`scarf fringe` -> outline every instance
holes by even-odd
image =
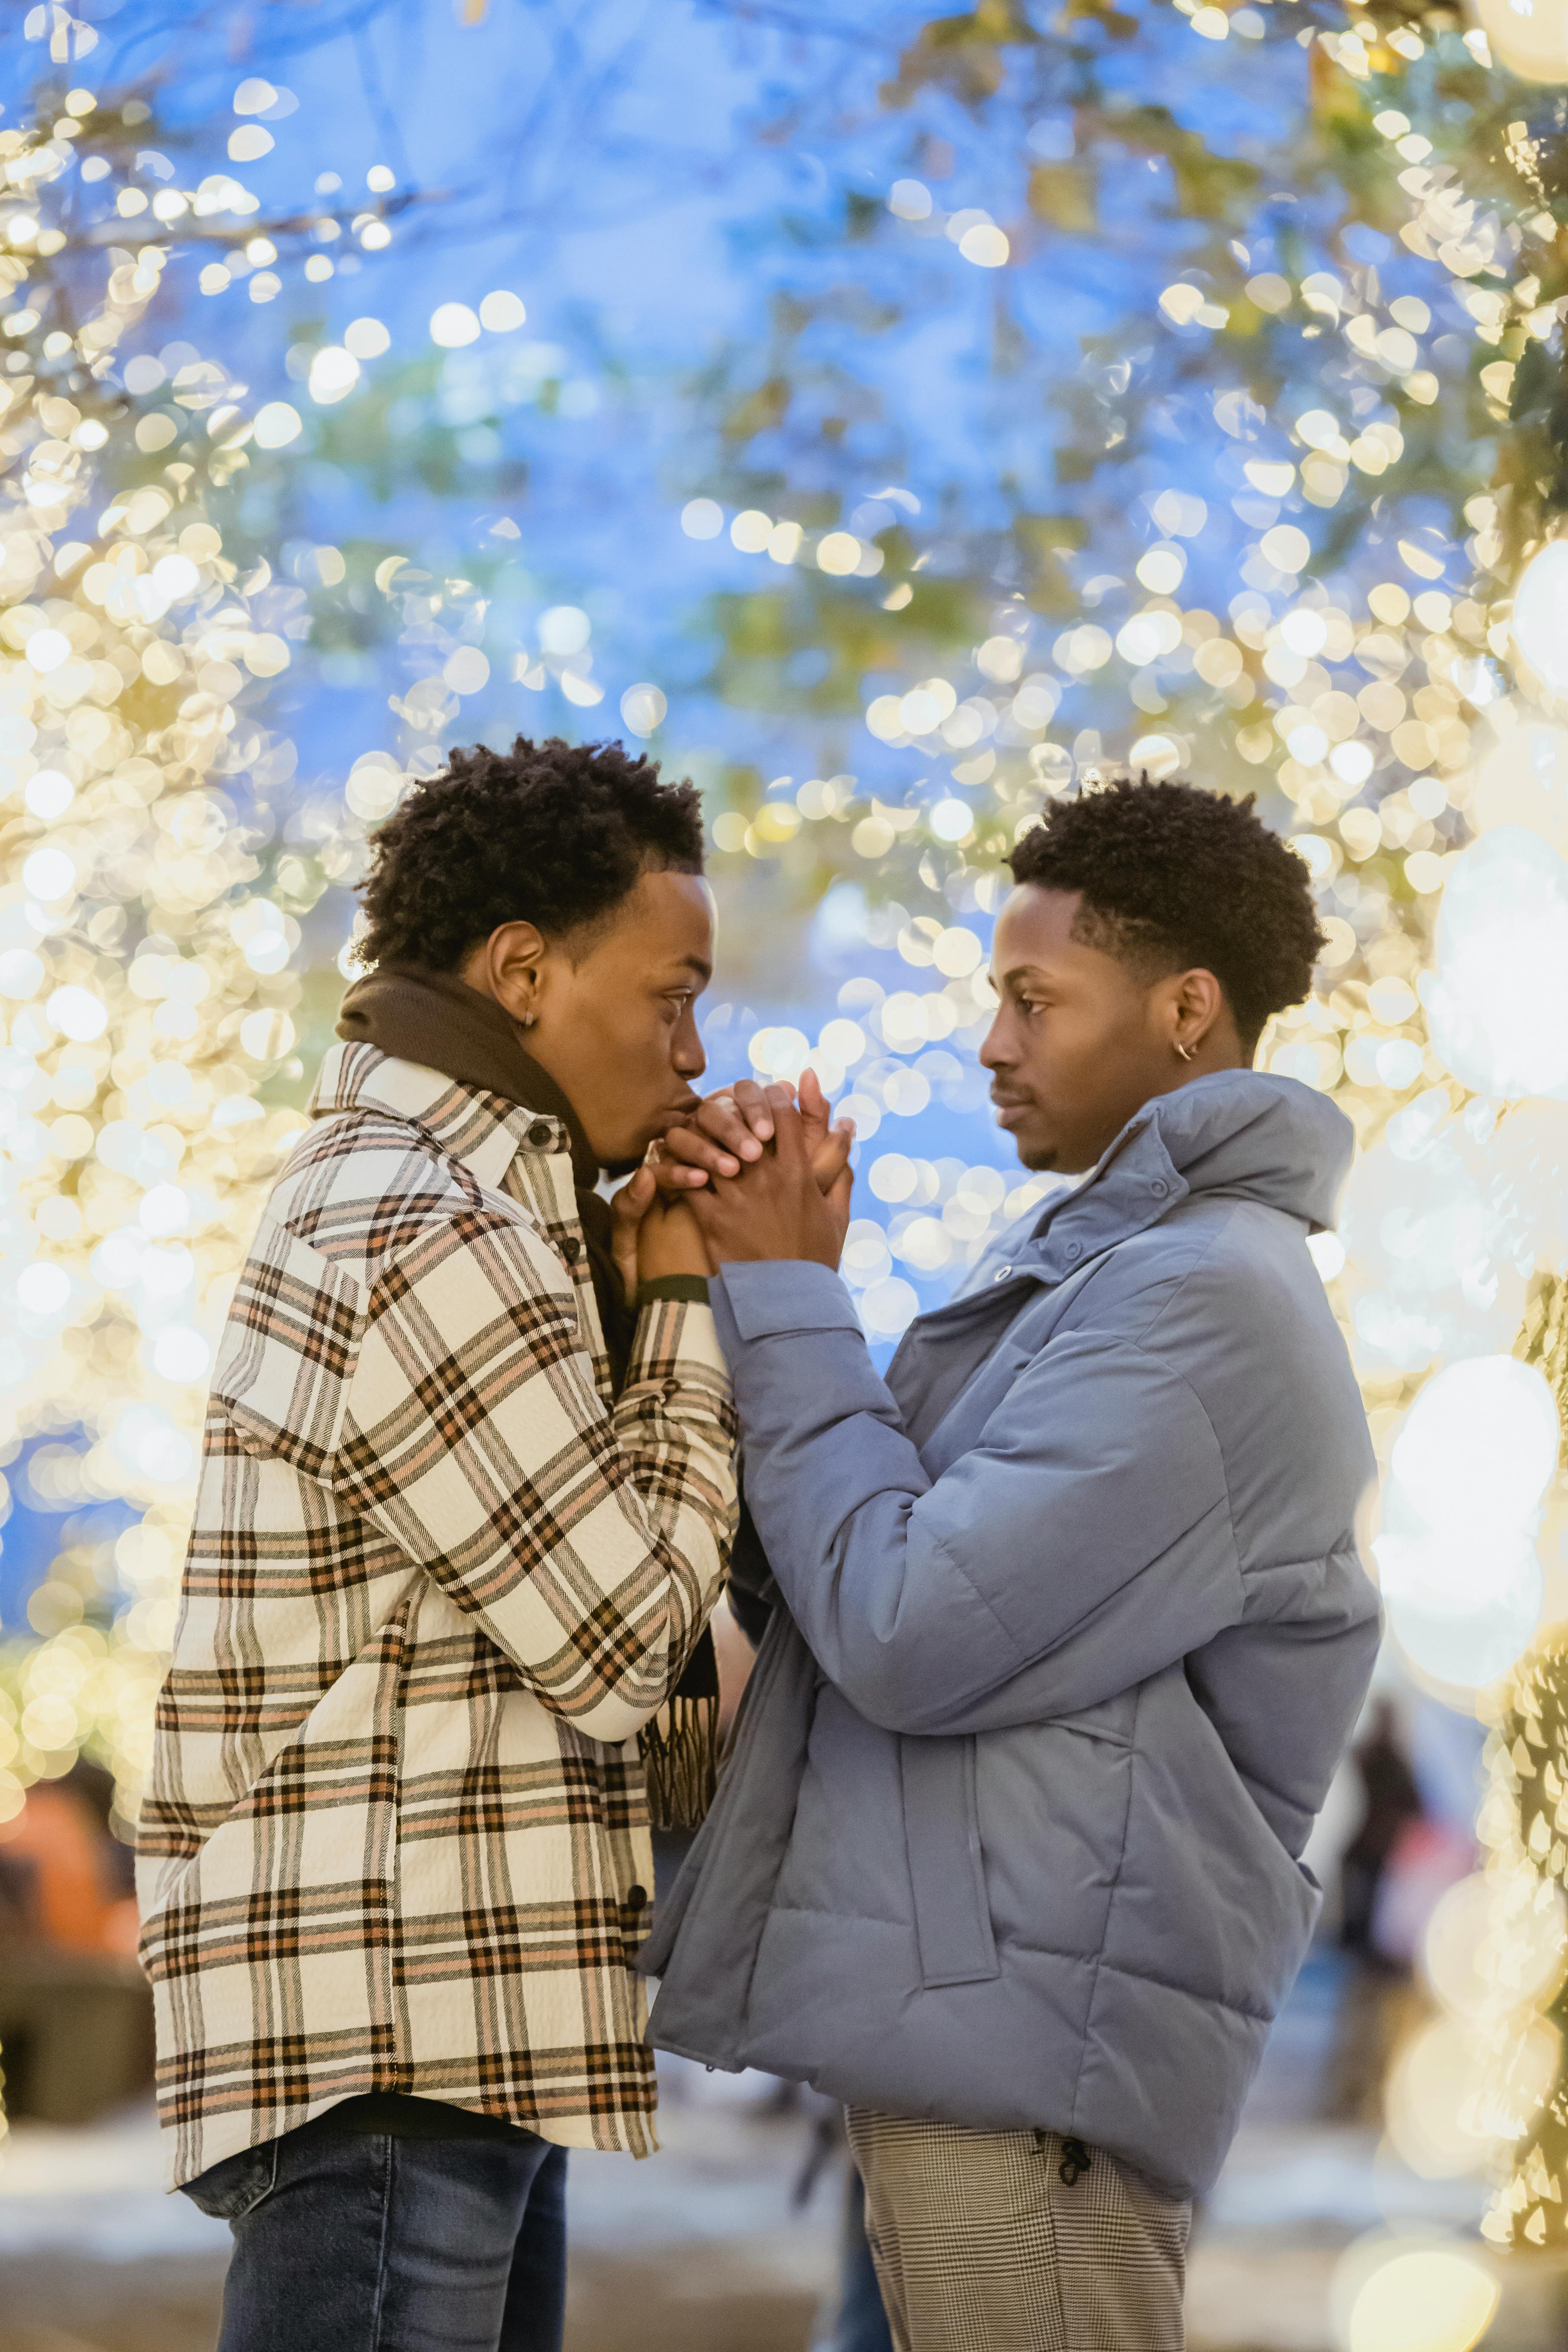
[[[645,1770],[651,1828],[663,1832],[693,1832],[700,1828],[714,1797],[720,1759],[719,1722],[720,1705],[717,1694],[686,1697],[678,1691],[639,1734],[639,1748]]]

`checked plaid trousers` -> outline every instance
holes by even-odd
[[[1182,2352],[1184,2268],[1191,2206],[1160,2195],[1146,2179],[1103,2152],[1049,2132],[987,2131],[851,2109],[847,2119],[851,2149],[865,2183],[868,2231],[897,2352]]]

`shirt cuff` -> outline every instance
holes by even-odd
[[[706,1276],[673,1275],[651,1279],[641,1284],[636,1295],[635,1307],[639,1313],[646,1306],[658,1302],[674,1302],[708,1305],[710,1301],[709,1281]]]

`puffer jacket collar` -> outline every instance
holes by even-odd
[[[1027,1238],[1013,1237],[1011,1272],[1060,1282],[1093,1257],[1168,1215],[1189,1193],[1222,1193],[1257,1201],[1297,1217],[1313,1233],[1331,1225],[1353,1151],[1354,1132],[1349,1120],[1326,1097],[1292,1079],[1235,1069],[1213,1074],[1151,1100],[1130,1120],[1085,1181],[1050,1201]]]

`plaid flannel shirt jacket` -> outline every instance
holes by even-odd
[[[404,2091],[510,2118],[558,2143],[649,2153],[655,2094],[642,1988],[630,1965],[647,1927],[652,1860],[636,1733],[670,1694],[719,1591],[734,1518],[734,1416],[710,1309],[658,1301],[642,1310],[624,1393],[615,1404],[562,1125],[360,1044],[327,1055],[303,1135],[271,1194],[237,1290],[216,1369],[173,1664],[159,1703],[154,1768],[138,1838],[143,1962],[155,1988],[161,2109],[172,2186],[361,2092]]]

